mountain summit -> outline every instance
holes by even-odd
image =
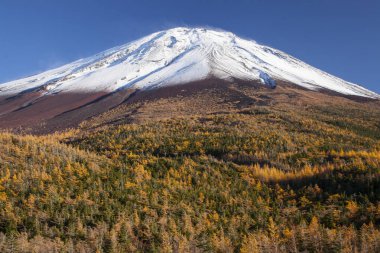
[[[180,27],[155,33],[143,38],[98,54],[31,77],[6,83],[0,85],[0,96],[11,96],[32,91],[39,91],[41,96],[63,92],[112,92],[128,88],[139,89],[149,89],[178,84],[182,84],[212,77],[225,80],[237,79],[249,81],[255,80],[275,88],[277,80],[283,80],[303,87],[312,90],[326,89],[347,95],[352,95],[373,98],[380,98],[377,94],[362,87],[333,76],[315,68],[285,53],[267,46],[261,45],[253,41],[240,38],[232,33],[223,31],[201,28],[188,28]]]

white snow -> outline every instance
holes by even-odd
[[[278,50],[259,44],[254,41],[244,40],[229,32],[200,28],[185,28],[181,27],[155,33],[138,40],[106,51],[95,55],[34,76],[6,83],[0,85],[0,95],[15,95],[24,91],[36,89],[43,89],[46,95],[61,92],[77,92],[114,91],[126,88],[148,89],[200,80],[212,76],[223,79],[236,78],[246,80],[260,80],[264,85],[275,86],[275,80],[285,80],[312,90],[324,88],[344,94],[375,98],[380,98],[379,95],[364,88],[328,74]]]

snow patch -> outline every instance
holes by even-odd
[[[266,73],[262,71],[260,71],[260,79],[262,83],[267,85],[271,87],[271,88],[275,88],[276,87],[276,83],[274,79],[273,79]]]

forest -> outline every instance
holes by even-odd
[[[251,252],[380,252],[380,110],[365,110],[358,107],[330,107],[321,105],[302,108],[255,106],[232,113],[224,113],[182,118],[164,119],[154,122],[102,126],[98,128],[74,129],[54,134],[35,136],[0,132],[0,252]]]

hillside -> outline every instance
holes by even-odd
[[[163,117],[154,121],[143,115],[139,124],[110,124],[106,115],[82,125],[81,129],[60,134],[36,137],[1,134],[0,156],[1,178],[0,218],[1,222],[0,252],[46,252],[50,251],[89,252],[274,252],[374,252],[380,251],[380,170],[380,112],[376,106],[367,106],[360,101],[340,105],[291,103],[287,106],[283,103],[267,105],[254,104],[222,113],[195,115],[191,117]]]

